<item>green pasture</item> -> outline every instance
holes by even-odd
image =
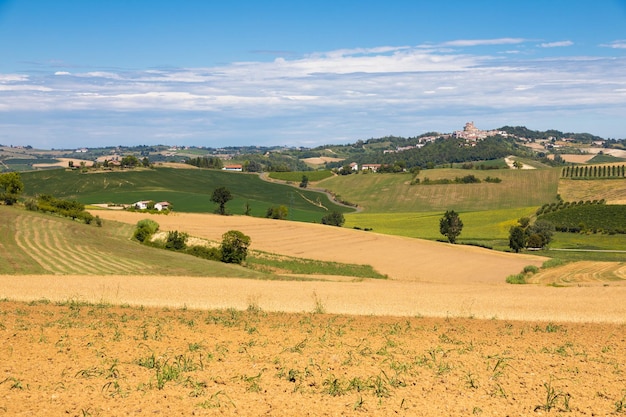
[[[439,232],[439,222],[445,211],[437,212],[387,213],[370,213],[366,212],[349,214],[345,215],[346,221],[344,227],[366,229],[379,233],[434,240],[445,239]],[[477,212],[458,212],[464,225],[463,230],[459,238],[460,243],[475,243],[505,250],[508,246],[508,235],[510,227],[516,225],[519,218],[532,216],[538,207],[533,207],[493,210]]]
[[[410,173],[394,174],[360,173],[355,175],[337,176],[321,181],[318,185],[333,192],[343,200],[361,206],[367,213],[399,213],[443,211],[453,209],[460,212],[499,210],[533,206],[540,206],[545,203],[556,201],[558,187],[559,169],[525,170],[488,170],[434,169],[422,171],[418,177],[422,182],[427,176],[430,180],[447,179],[452,180],[456,177],[463,177],[471,173],[483,181],[487,176],[500,178],[503,182],[497,183],[420,185],[410,185],[413,177]]]
[[[351,211],[351,209],[336,205],[324,194],[285,185],[269,183],[261,180],[257,175],[225,172],[212,170],[158,168],[147,170],[135,170],[86,173],[62,170],[23,173],[22,177],[25,187],[24,192],[26,196],[34,196],[38,194],[51,194],[59,198],[75,199],[85,204],[104,203],[129,204],[142,200],[165,201],[172,203],[174,210],[184,212],[213,212],[217,205],[210,200],[214,189],[223,186],[229,189],[234,198],[225,205],[230,214],[243,214],[247,203],[251,208],[251,216],[264,217],[269,206],[284,205],[289,208],[289,219],[298,221],[317,222],[331,209],[344,213]]]
[[[328,170],[319,170],[317,171],[304,171],[282,172],[273,172],[269,173],[269,177],[273,179],[285,181],[289,181],[295,183],[300,183],[304,174],[310,182],[314,182],[322,180],[333,176],[332,172]]]

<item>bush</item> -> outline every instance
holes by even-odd
[[[288,209],[285,205],[281,205],[277,207],[269,207],[266,212],[266,218],[278,219],[283,220],[287,218],[288,214]]]
[[[218,261],[222,261],[222,254],[220,249],[215,247],[211,247],[196,245],[187,248],[186,253],[190,254],[190,255],[209,260]]]
[[[241,231],[232,230],[225,233],[222,237],[223,238],[221,246],[221,261],[227,263],[235,263],[240,264],[246,259],[248,252],[248,248],[250,244],[250,237],[245,235]]]
[[[183,232],[173,231],[169,231],[168,234],[165,245],[165,249],[178,251],[186,249],[186,242],[188,238],[188,234]]]
[[[506,278],[506,282],[510,284],[526,284],[526,277],[524,274],[520,273],[520,274],[511,275]]]
[[[133,238],[142,243],[146,242],[152,235],[158,231],[159,227],[158,223],[150,219],[143,219],[138,222],[134,233]]]
[[[322,224],[336,226],[340,227],[345,223],[345,219],[342,213],[341,213],[334,211],[322,217],[321,222]]]
[[[534,274],[538,272],[539,272],[539,268],[533,265],[527,265],[529,266],[525,266],[523,270],[523,273],[528,274]]]

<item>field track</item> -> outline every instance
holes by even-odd
[[[507,254],[471,247],[444,244],[311,224],[233,216],[178,214],[154,217],[163,230],[177,230],[208,239],[219,240],[225,231],[235,229],[250,235],[255,249],[288,255],[332,261],[369,264],[380,272],[389,275],[389,280],[366,280],[350,282],[315,281],[267,281],[212,277],[132,276],[74,274],[61,276],[0,276],[0,297],[20,300],[47,299],[61,301],[70,299],[121,304],[199,308],[233,308],[244,309],[253,304],[266,311],[309,312],[321,306],[329,313],[400,316],[464,317],[581,322],[605,322],[624,323],[626,316],[626,286],[624,281],[610,282],[581,282],[576,286],[558,288],[539,285],[510,285],[503,282],[507,275],[517,273],[526,265],[540,265],[544,259],[536,256]],[[102,219],[135,223],[148,215],[111,211],[97,211]]]

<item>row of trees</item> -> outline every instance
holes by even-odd
[[[585,179],[604,178],[622,178],[626,177],[626,165],[595,165],[589,166],[567,166],[563,168],[561,174],[563,178],[581,178]]]

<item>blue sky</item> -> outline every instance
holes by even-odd
[[[429,131],[452,132],[471,120],[483,130],[518,124],[539,130],[554,128],[563,131],[588,132],[611,138],[626,138],[626,0],[414,1],[281,1],[38,0],[0,0],[0,144],[56,148],[91,146],[158,144],[207,146],[266,145],[315,146],[390,135],[413,136]]]

